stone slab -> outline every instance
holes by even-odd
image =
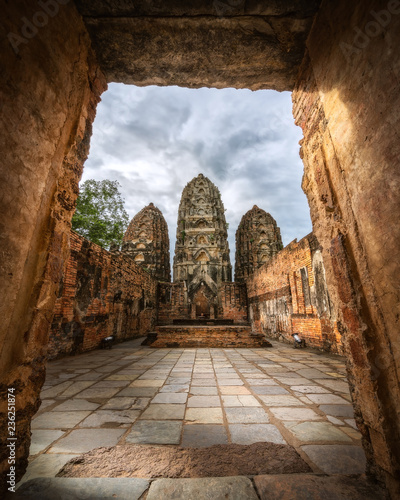
[[[84,453],[98,447],[115,446],[126,430],[127,429],[79,429],[71,431],[67,436],[62,438],[50,448],[49,453]]]
[[[307,396],[310,400],[319,405],[344,405],[348,404],[348,401],[347,401],[341,397],[333,394],[307,394]]]
[[[129,380],[104,380],[97,382],[92,385],[93,390],[95,388],[107,387],[122,388],[128,385],[129,384]]]
[[[61,411],[55,412],[49,411],[51,412],[46,412],[37,417],[32,420],[31,429],[56,429],[73,428],[90,414],[90,411]]]
[[[146,500],[166,500],[170,499],[201,500],[259,500],[250,480],[244,477],[237,476],[235,477],[205,478],[177,479],[158,479],[151,484]]]
[[[160,387],[164,385],[164,380],[142,380],[136,379],[128,386],[133,388],[142,387]]]
[[[252,391],[256,394],[264,395],[273,394],[271,395],[289,394],[289,392],[285,389],[277,385],[275,386],[263,386],[259,385],[261,386],[251,386]]]
[[[185,416],[185,420],[195,423],[201,423],[208,424],[206,423],[214,424],[212,423],[219,424],[223,424],[223,416],[221,408],[187,408]]]
[[[228,438],[226,430],[223,425],[203,424],[186,424],[183,428],[183,434],[181,446],[184,447],[206,447],[218,444],[228,444]]]
[[[218,391],[217,387],[195,387],[191,386],[190,393],[194,395],[199,395],[216,396],[218,395]]]
[[[32,431],[30,450],[29,449],[30,455],[35,455],[46,449],[49,446],[55,441],[65,434],[62,430],[42,430],[40,429]]]
[[[150,398],[130,397],[121,397],[117,396],[110,399],[102,406],[102,410],[124,410],[128,409],[135,410],[144,410],[150,401]]]
[[[75,454],[42,454],[30,462],[27,468],[26,472],[21,480],[18,484],[18,486],[27,481],[34,478],[39,477],[55,477],[61,468],[71,459],[79,455]]]
[[[307,442],[330,441],[334,441],[351,442],[351,438],[329,422],[305,422],[299,423],[286,421],[284,424],[300,441]]]
[[[261,406],[261,405],[254,396],[248,395],[223,395],[222,397],[223,407],[257,407]]]
[[[92,399],[107,399],[113,396],[120,391],[120,388],[113,388],[103,387],[101,388],[90,388],[86,389],[81,392],[79,392],[75,397],[77,398]]]
[[[302,402],[298,399],[292,396],[288,395],[261,395],[260,398],[264,403],[267,407],[280,406],[304,406]]]
[[[182,425],[181,421],[152,421],[138,420],[133,426],[126,438],[126,443],[145,444],[179,444],[180,440]]]
[[[65,411],[88,410],[92,411],[97,409],[101,405],[82,399],[70,399],[65,401],[53,408],[53,412]]]
[[[328,474],[361,474],[365,472],[366,464],[366,460],[364,452],[360,446],[342,445],[307,445],[300,447],[318,467],[324,472]]]
[[[189,392],[189,384],[185,384],[179,385],[171,384],[173,385],[167,385],[163,386],[160,390],[160,393],[169,392],[178,393],[182,393]]]
[[[158,420],[174,420],[183,419],[185,412],[185,405],[181,404],[150,404],[148,408],[141,414],[140,419],[151,420],[151,419]]]
[[[311,474],[287,474],[283,475],[260,475],[254,477],[254,482],[261,500],[322,500],[384,500],[386,497],[385,492],[375,485],[367,481],[364,476],[358,477],[337,476],[330,477]]]
[[[233,423],[231,424],[240,423],[269,423],[269,419],[268,416],[263,408],[246,407],[240,408],[225,408],[225,411],[228,423]]]
[[[275,378],[278,380],[283,384],[288,386],[305,385],[310,384],[310,380],[307,379],[302,377],[292,377],[280,376]]]
[[[192,407],[203,408],[220,407],[221,406],[221,402],[219,396],[192,396],[188,399],[187,406],[188,408]]]
[[[294,385],[290,388],[294,391],[296,391],[305,394],[309,394],[330,393],[330,391],[326,388],[320,386],[312,385]]]
[[[343,381],[332,379],[315,379],[314,382],[325,386],[334,391],[339,392],[346,394],[349,394],[349,386],[347,382],[348,381]]]
[[[354,417],[354,411],[353,406],[348,404],[340,405],[330,404],[326,404],[328,405],[321,405],[320,404],[319,409],[328,415],[339,417],[343,417],[350,418]]]
[[[36,478],[22,484],[13,497],[17,500],[21,499],[42,500],[95,500],[102,500],[116,498],[134,500],[138,500],[149,487],[149,481],[144,479],[132,478]]]
[[[139,387],[131,388],[133,387],[129,387],[124,389],[118,393],[118,397],[152,397],[158,392],[158,388],[148,387]]]
[[[94,384],[94,381],[78,381],[80,382],[75,382],[71,385],[59,395],[59,397],[68,398],[72,397],[84,390],[88,388]]]
[[[246,378],[247,383],[251,386],[274,386],[278,385],[276,381],[270,378]]]
[[[245,394],[250,395],[251,393],[246,387],[242,386],[220,386],[219,388],[222,395],[238,395]]]
[[[277,418],[281,420],[292,421],[309,421],[320,420],[323,418],[313,410],[309,408],[282,407],[275,407],[270,410],[274,415]]]
[[[99,410],[94,412],[79,424],[79,427],[88,428],[98,427],[103,428],[119,428],[128,427],[137,419],[140,414],[140,410]]]
[[[259,442],[270,442],[278,444],[286,444],[286,442],[275,425],[269,424],[230,424],[229,429],[231,436],[232,443],[247,445]]]
[[[186,393],[159,393],[153,398],[151,402],[152,404],[156,403],[161,404],[185,404],[189,395]]]

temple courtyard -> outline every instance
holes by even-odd
[[[48,363],[46,381],[41,393],[42,404],[32,423],[32,438],[29,467],[21,483],[20,495],[27,486],[27,481],[36,478],[36,488],[43,488],[43,478],[53,478],[67,461],[96,448],[134,444],[159,446],[171,448],[202,448],[214,445],[272,443],[292,446],[310,468],[309,475],[359,475],[365,473],[365,458],[360,439],[360,434],[356,428],[346,376],[344,358],[310,349],[294,349],[291,345],[273,342],[273,348],[241,349],[209,349],[205,348],[157,349],[141,346],[141,339],[115,345],[111,350],[98,350]],[[191,481],[191,487],[199,488],[196,481],[205,481],[199,491],[204,491],[205,485],[216,480],[225,492],[226,482],[240,481],[233,489],[243,492],[238,497],[230,496],[226,498],[253,498],[253,484],[243,477],[193,479],[147,479],[106,479],[119,487],[126,487],[133,492],[131,481],[137,481],[138,493],[128,498],[139,498],[151,484],[154,498],[161,494],[153,488],[171,488],[170,482]],[[82,479],[57,479],[52,482],[46,479],[46,487],[54,488],[54,481],[89,481]],[[295,475],[286,475],[296,488],[299,480]],[[170,498],[166,492],[157,498]],[[269,476],[258,476],[267,482]],[[40,498],[47,498],[41,489]],[[263,488],[258,485],[258,495]]]

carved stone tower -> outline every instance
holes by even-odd
[[[188,301],[191,305],[191,318],[215,318],[217,313],[218,299],[218,288],[221,282],[232,280],[232,274],[227,237],[227,227],[222,200],[218,189],[209,179],[200,174],[187,184],[183,191],[179,207],[177,227],[177,237],[173,269],[174,282],[185,282]]]
[[[275,255],[283,248],[281,237],[280,230],[272,216],[268,213],[254,205],[242,218],[236,233],[235,275],[235,282],[242,282],[260,266],[271,259]]]
[[[132,257],[136,263],[149,271],[158,279],[162,281],[170,281],[171,277],[170,266],[169,241],[168,228],[167,224],[160,210],[151,203],[136,214],[130,223],[124,235],[121,252]]]

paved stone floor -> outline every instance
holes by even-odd
[[[32,423],[32,439],[30,465],[22,481],[37,477],[53,477],[64,463],[73,457],[97,447],[128,443],[140,443],[199,447],[222,443],[248,444],[263,441],[292,444],[315,473],[336,474],[358,474],[364,472],[365,458],[353,417],[343,358],[324,354],[309,349],[297,350],[288,345],[273,342],[273,348],[241,349],[157,349],[140,346],[140,339],[113,346],[111,350],[100,350],[48,363],[46,381],[41,394],[42,404]]]

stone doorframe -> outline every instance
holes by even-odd
[[[400,345],[398,334],[400,294],[399,156],[400,146],[398,139],[400,67],[394,56],[400,43],[400,9],[397,0],[322,1],[317,14],[318,2],[303,16],[300,8],[286,19],[268,4],[261,12],[233,11],[218,13],[205,11],[182,14],[178,1],[169,16],[144,13],[142,20],[125,13],[124,21],[102,15],[96,18],[96,2],[76,2],[85,17],[86,25],[73,2],[59,2],[57,13],[40,17],[37,4],[24,0],[17,2],[3,2],[3,39],[1,86],[3,90],[1,131],[2,146],[1,249],[1,369],[2,413],[1,428],[5,428],[7,387],[16,387],[19,430],[17,478],[24,473],[30,444],[30,420],[39,407],[39,392],[44,380],[47,340],[56,295],[69,251],[69,230],[83,165],[87,156],[96,106],[109,81],[116,81],[121,73],[107,50],[116,26],[127,40],[137,28],[137,43],[123,46],[137,72],[126,66],[125,83],[224,87],[271,88],[293,91],[294,116],[304,135],[301,150],[305,171],[302,185],[309,201],[314,232],[321,243],[327,278],[345,345],[351,389],[357,423],[362,433],[369,471],[386,483],[394,499],[400,495],[400,395],[399,391]],[[174,48],[155,57],[141,48],[145,29],[149,40],[170,40],[162,46]],[[8,469],[4,445],[1,449],[2,473]],[[239,52],[233,58],[232,46],[243,46],[243,59]],[[298,32],[286,29],[295,18]],[[288,46],[280,54],[272,52],[281,44]]]

